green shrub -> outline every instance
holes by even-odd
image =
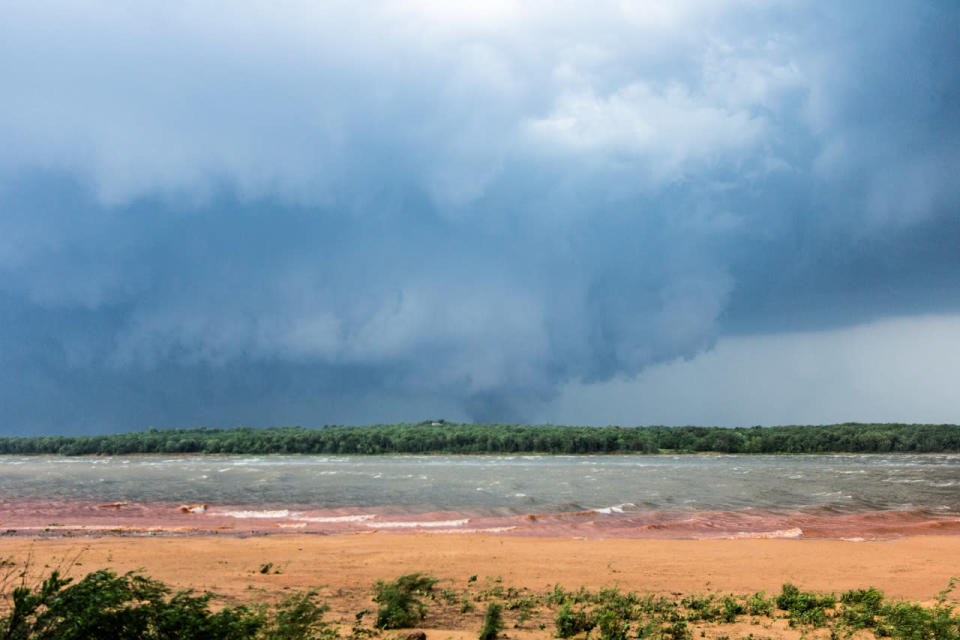
[[[486,612],[482,629],[479,636],[479,640],[495,640],[504,627],[504,623],[502,617],[502,607],[499,603],[491,602],[488,606]]]
[[[680,604],[687,610],[687,618],[692,621],[701,620],[708,621],[716,619],[720,615],[720,611],[718,607],[714,606],[714,595],[708,595],[704,596],[696,595],[691,595],[682,599]]]
[[[653,615],[666,615],[675,613],[678,608],[677,603],[662,596],[656,598],[652,596],[647,596],[638,600],[637,606],[642,613]]]
[[[776,601],[777,606],[788,613],[792,622],[820,627],[826,625],[826,613],[825,609],[832,608],[836,605],[836,598],[831,594],[821,595],[811,592],[801,592],[795,585],[788,583],[782,586],[781,594],[777,596]]]
[[[337,636],[336,628],[330,626],[322,619],[329,608],[327,605],[321,605],[316,602],[317,594],[314,590],[293,594],[277,605],[275,614],[271,617],[261,635],[264,640],[303,640],[308,638],[312,640],[334,640]]]
[[[767,599],[764,591],[756,592],[747,600],[747,610],[749,614],[760,616],[768,616],[772,613],[773,603]]]
[[[559,585],[555,585],[552,591],[547,596],[547,604],[554,606],[559,606],[564,604],[572,596]]]
[[[278,605],[268,614],[266,608],[226,607],[214,613],[209,607],[212,594],[194,595],[187,590],[173,594],[164,584],[132,572],[119,576],[107,569],[90,573],[74,584],[71,578],[64,578],[56,571],[35,587],[21,585],[12,591],[7,615],[0,620],[0,638],[7,640],[84,640],[90,638],[101,640],[145,639],[154,640],[254,640],[292,640],[304,638],[333,638],[336,632],[322,619],[327,607],[316,604],[316,594],[312,592],[294,595]]]
[[[852,630],[874,627],[876,623],[875,619],[881,612],[884,597],[883,592],[871,587],[867,589],[857,589],[848,591],[841,596],[840,601],[844,606],[840,614],[841,622]]]
[[[731,623],[735,621],[738,616],[743,614],[746,610],[743,604],[742,604],[730,595],[725,595],[722,600],[722,607],[720,611],[720,618],[727,623]]]
[[[610,610],[615,612],[618,617],[629,620],[633,618],[635,608],[640,604],[640,600],[636,594],[631,592],[625,593],[621,593],[617,587],[612,588],[602,589],[596,594],[595,602],[605,610]]]
[[[560,608],[555,618],[556,631],[556,635],[561,638],[569,638],[581,632],[591,630],[594,625],[588,613],[582,608],[574,611],[572,604],[566,601]]]
[[[477,595],[478,600],[488,600],[492,598],[501,598],[505,597],[504,587],[498,584],[494,586],[486,589],[481,589]]]
[[[363,618],[371,611],[367,609],[364,609],[355,614],[354,621],[349,636],[350,640],[362,640],[377,633],[372,629],[366,628],[363,623]]]
[[[904,603],[882,605],[876,624],[875,635],[880,636],[888,636],[898,640],[955,640],[960,638],[960,618],[952,616],[952,608],[939,606],[932,609],[928,609],[916,604]]]
[[[840,602],[846,605],[854,605],[861,606],[878,614],[884,598],[883,592],[873,587],[865,589],[856,589],[845,592],[840,598]]]
[[[652,620],[640,626],[639,626],[636,632],[635,637],[639,639],[648,638],[654,636],[660,629],[657,621]]]
[[[663,637],[672,640],[690,640],[692,636],[685,620],[678,620],[663,629],[662,632]]]
[[[417,597],[426,595],[431,592],[433,587],[439,581],[433,577],[419,572],[402,576],[391,582],[377,581],[374,586],[375,594],[374,601],[380,605],[377,614],[376,627],[383,629],[390,629],[412,627],[417,625],[426,615],[428,607]]]
[[[161,583],[133,573],[118,576],[113,572],[102,570],[91,573],[75,584],[55,571],[35,589],[24,585],[13,589],[11,613],[2,621],[2,637],[6,640],[61,640],[91,638],[113,639],[130,638],[252,638],[264,623],[263,617],[245,608],[225,609],[215,614],[208,609],[209,595],[193,596],[188,592],[182,592],[170,597],[168,589]]]
[[[617,610],[613,609],[606,609],[601,611],[597,617],[597,627],[599,628],[601,640],[626,640],[628,636],[630,628],[630,622],[624,620]]]

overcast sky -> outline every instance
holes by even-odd
[[[831,2],[720,0],[653,2],[299,2],[0,2],[0,433],[102,433],[157,427],[389,422],[429,418],[593,424],[762,424],[858,420],[960,422],[960,48],[960,6],[955,2]]]

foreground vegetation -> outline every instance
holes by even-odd
[[[377,425],[356,427],[331,426],[315,429],[296,427],[213,429],[175,429],[92,436],[49,436],[0,438],[0,454],[118,455],[129,454],[429,454],[536,453],[557,454],[700,452],[766,454],[912,452],[960,452],[960,425],[878,424],[845,423],[836,425],[723,428],[717,427],[573,427],[546,425],[465,424],[442,421],[430,421],[414,424]]]
[[[133,573],[121,575],[100,569],[75,582],[55,571],[33,586],[26,585],[25,573],[5,583],[0,638],[13,640],[124,639],[268,640],[398,638],[415,637],[390,630],[417,628],[467,631],[481,640],[505,638],[520,631],[531,637],[675,640],[690,640],[695,637],[729,640],[733,637],[754,640],[772,636],[848,638],[859,632],[858,637],[887,637],[900,640],[957,640],[960,636],[960,618],[948,600],[953,581],[932,606],[886,600],[882,592],[873,588],[852,590],[840,595],[805,592],[790,583],[783,586],[780,595],[769,597],[761,591],[748,596],[713,593],[665,597],[609,589],[568,591],[558,586],[544,594],[505,586],[499,578],[487,578],[482,584],[474,575],[463,585],[437,589],[440,579],[419,572],[374,584],[369,598],[377,607],[374,621],[366,624],[370,609],[364,608],[338,623],[327,619],[328,606],[318,600],[316,591],[292,594],[273,606],[261,605],[211,607],[214,595],[174,592],[158,581]]]

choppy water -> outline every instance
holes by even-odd
[[[0,458],[0,523],[26,531],[64,527],[234,527],[253,530],[279,528],[323,532],[370,529],[451,532],[483,530],[510,534],[686,537],[761,536],[889,537],[914,533],[960,533],[960,457],[945,455],[835,455],[827,456],[589,456],[535,457],[464,456],[342,457],[306,456],[234,457]],[[175,508],[181,504],[207,504],[206,512],[182,514]],[[126,503],[113,507],[97,506],[106,503]]]

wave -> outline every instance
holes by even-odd
[[[955,505],[942,508],[856,509],[827,505],[802,509],[773,509],[751,508],[712,510],[678,507],[669,510],[643,507],[630,503],[573,511],[561,510],[577,504],[557,505],[547,512],[527,513],[505,508],[461,510],[414,510],[407,507],[317,509],[295,504],[270,504],[257,509],[234,505],[213,505],[204,512],[183,511],[177,503],[72,501],[68,500],[28,501],[0,498],[0,521],[6,531],[23,532],[49,531],[49,535],[63,535],[64,529],[82,533],[110,530],[144,530],[200,532],[232,528],[238,535],[267,531],[326,535],[363,532],[461,534],[554,537],[694,539],[795,539],[878,540],[920,535],[960,535],[960,509]]]
[[[360,514],[358,515],[330,516],[298,516],[294,517],[295,520],[307,523],[337,523],[360,522],[373,519],[377,516],[373,514]]]
[[[244,519],[251,518],[287,518],[292,514],[289,510],[284,509],[282,510],[265,510],[261,511],[257,510],[221,511],[215,512],[209,512],[208,515],[218,515]]]
[[[457,527],[468,523],[470,519],[460,519],[458,520],[434,521],[427,520],[419,521],[365,522],[366,526],[372,528],[410,528]]]
[[[791,528],[791,529],[757,532],[738,532],[729,538],[771,539],[784,538],[798,538],[803,536],[803,530],[799,528]]]
[[[494,534],[505,533],[517,529],[517,526],[505,526],[501,527],[476,528],[462,529],[450,529],[430,530],[425,533],[438,535],[447,534]]]
[[[629,510],[636,510],[636,505],[632,503],[625,503],[608,507],[593,509],[592,511],[599,514],[608,514],[606,515],[617,513],[617,514],[624,513]]]

